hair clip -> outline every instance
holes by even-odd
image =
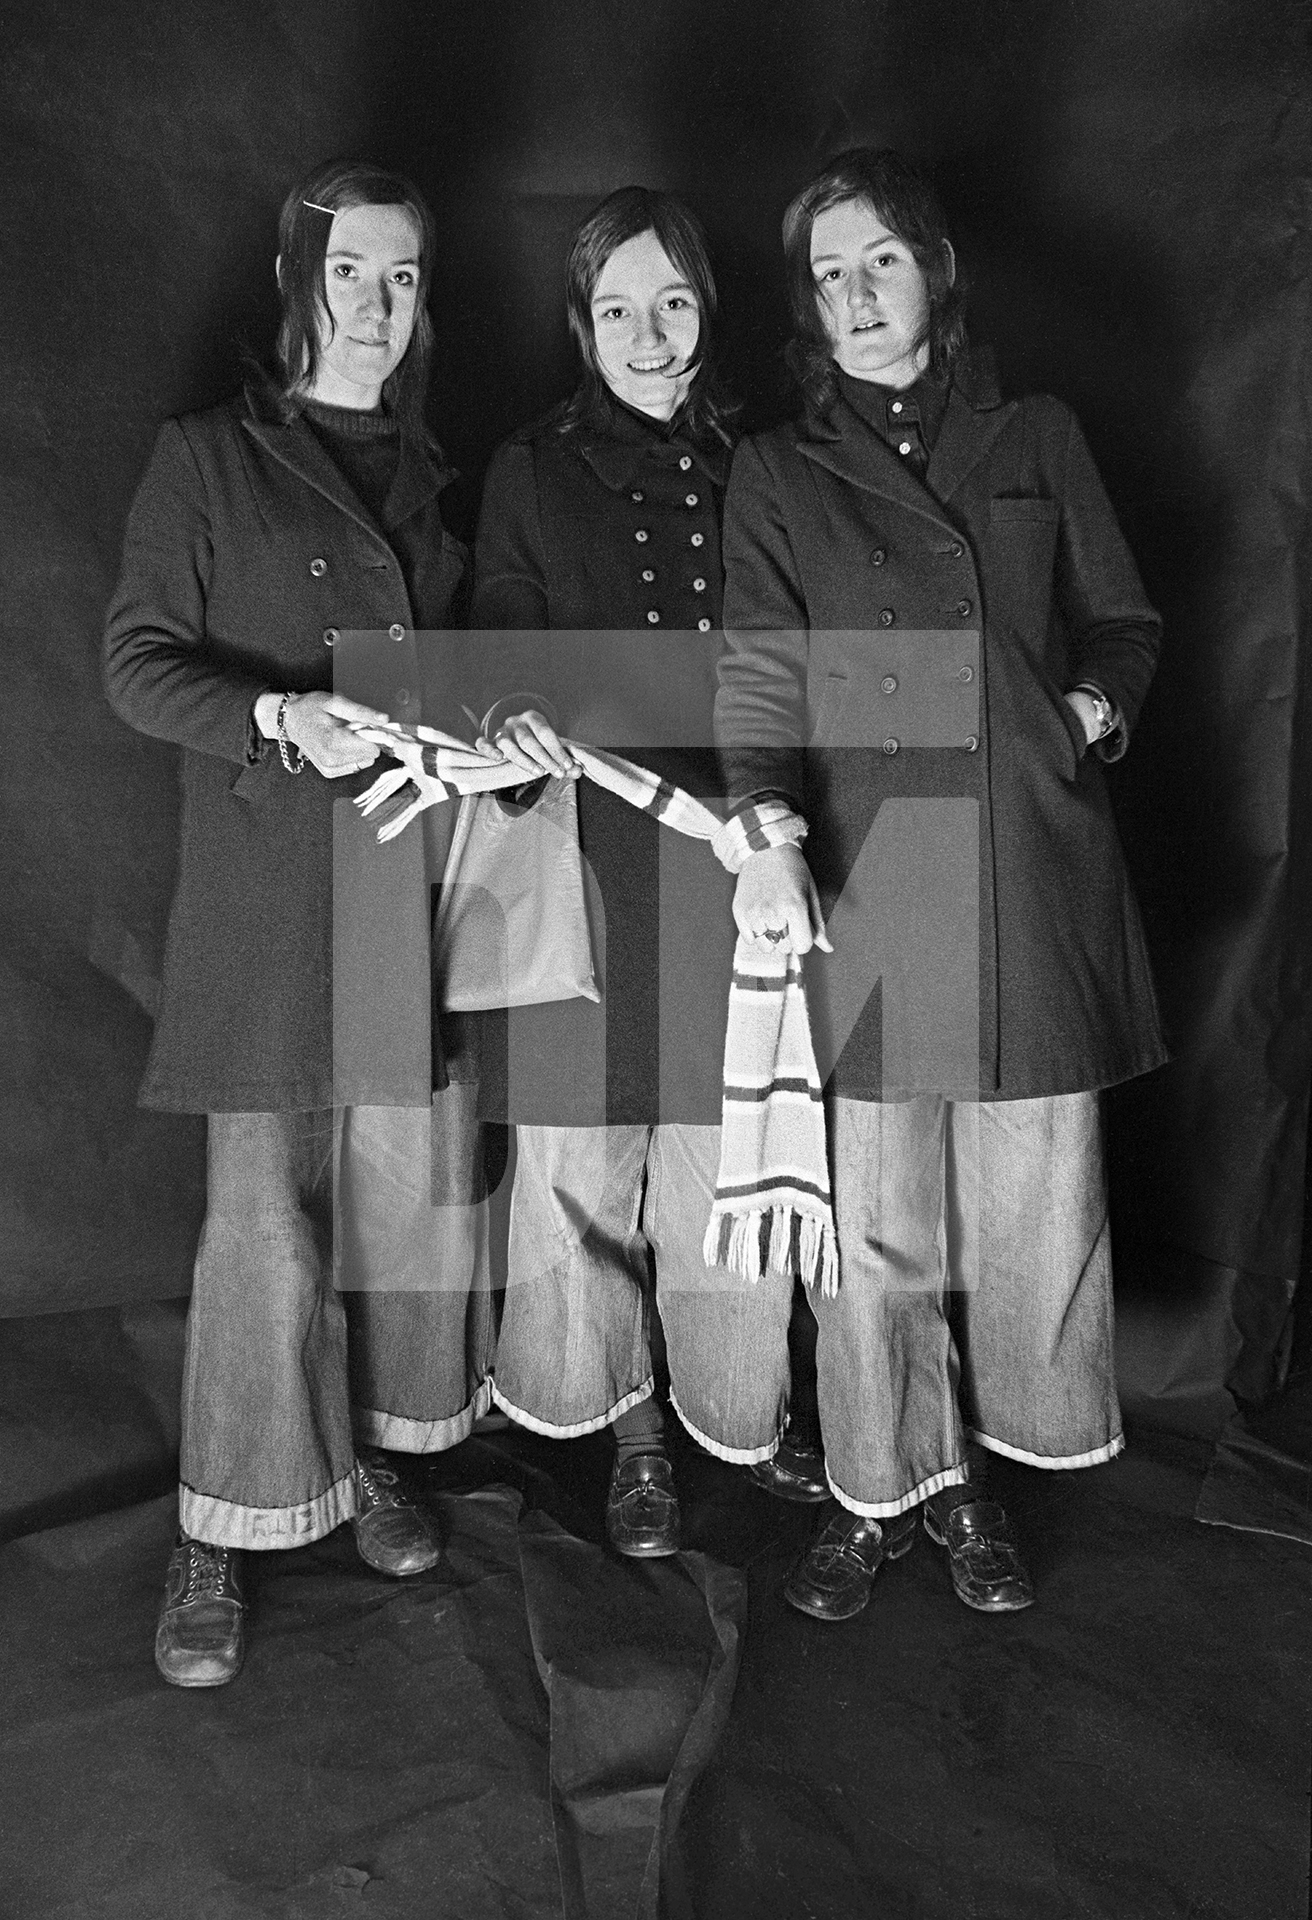
[[[328,215],[335,218],[336,209],[323,206],[318,203],[312,202],[307,199],[301,202],[304,206]]]

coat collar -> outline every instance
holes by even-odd
[[[900,460],[889,444],[841,396],[827,417],[808,410],[798,428],[798,445],[804,455],[851,483],[882,496],[941,525],[951,525],[943,509],[976,466],[986,457],[1013,414],[1015,403],[1002,403],[990,363],[982,358],[954,379],[923,484]]]
[[[315,435],[300,417],[285,422],[278,411],[276,389],[266,376],[252,378],[244,389],[246,431],[272,456],[304,482],[380,540],[386,541],[386,532],[421,510],[455,477],[453,472],[437,462],[408,436],[402,435],[398,468],[384,510],[382,527],[369,514]]]
[[[660,423],[649,423],[628,408],[607,398],[604,414],[594,422],[590,419],[575,429],[577,450],[605,485],[619,492],[655,468],[677,468],[681,458],[689,457],[712,482],[722,488],[727,482],[732,450],[722,444],[701,442],[679,430],[668,434]]]

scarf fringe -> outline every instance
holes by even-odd
[[[796,1275],[810,1288],[819,1282],[822,1297],[836,1297],[840,1286],[837,1238],[832,1221],[810,1211],[787,1205],[776,1205],[767,1209],[753,1208],[743,1212],[713,1211],[703,1242],[703,1259],[708,1266],[724,1266],[756,1285],[768,1271],[787,1276]]]

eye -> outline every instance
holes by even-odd
[[[416,285],[416,276],[411,269],[399,269],[393,277],[398,285],[408,288]]]
[[[671,310],[695,310],[696,304],[693,300],[685,296],[672,295],[666,303]]]
[[[624,317],[625,309],[621,306],[616,305],[605,308],[598,313],[597,318],[603,320],[616,320]]]
[[[333,268],[334,277],[341,279],[349,279],[354,277],[355,269],[349,263],[339,262]]]

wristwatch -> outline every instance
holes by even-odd
[[[1113,704],[1099,688],[1089,683],[1079,683],[1075,690],[1084,692],[1092,700],[1098,729],[1094,739],[1102,739],[1114,730],[1116,723],[1115,710]]]

